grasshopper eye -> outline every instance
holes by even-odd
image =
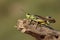
[[[52,18],[50,16],[47,18]]]
[[[28,15],[30,15],[29,12]]]
[[[47,16],[46,18],[53,18],[51,16]]]

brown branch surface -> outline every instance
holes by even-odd
[[[57,31],[50,27],[46,27],[46,26],[41,27],[39,24],[38,26],[36,22],[32,22],[30,25],[30,20],[25,19],[21,20],[19,19],[17,22],[16,29],[17,27],[17,31],[18,30],[21,32],[31,35],[33,38],[34,36],[36,40],[60,40],[60,32]]]

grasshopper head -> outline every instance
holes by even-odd
[[[46,17],[49,22],[51,23],[55,23],[57,21],[55,19],[49,16],[47,17]]]

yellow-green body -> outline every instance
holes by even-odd
[[[46,21],[40,18],[40,19],[35,18],[37,17],[33,15],[30,15],[26,14],[27,19],[28,19],[41,23],[39,24],[43,24],[48,25],[50,23],[48,22],[44,22]]]

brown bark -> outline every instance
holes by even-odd
[[[28,20],[18,20],[18,22],[16,28],[20,31],[22,32],[23,29],[25,29],[23,32],[32,36],[33,38],[34,36],[36,40],[60,40],[60,32],[59,32],[48,26],[49,27],[45,26],[41,27],[38,25],[36,24],[38,23],[30,24],[29,25],[30,21]]]

